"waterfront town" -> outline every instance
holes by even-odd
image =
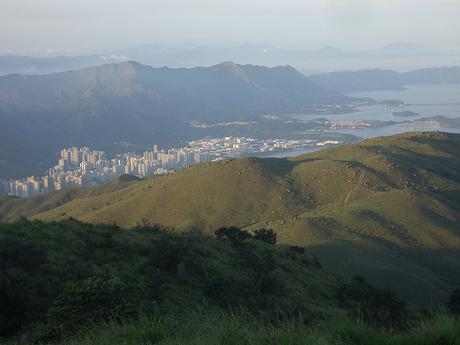
[[[168,174],[195,164],[234,157],[275,152],[286,150],[300,150],[310,147],[336,145],[342,143],[334,140],[323,141],[308,139],[291,140],[287,139],[267,139],[263,140],[243,137],[223,137],[190,141],[186,147],[164,150],[158,150],[157,144],[142,153],[126,153],[109,158],[104,151],[98,151],[85,147],[71,147],[60,150],[57,165],[49,169],[46,175],[41,177],[30,176],[24,179],[0,180],[0,191],[11,196],[24,197],[29,197],[60,190],[64,188],[94,186],[102,184],[118,176],[125,174],[133,175],[142,178],[150,176]]]

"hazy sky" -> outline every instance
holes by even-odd
[[[239,0],[34,0],[0,0],[0,50],[14,52],[53,49],[75,52],[104,51],[133,45],[159,43],[213,45],[234,45],[244,43],[264,43],[284,48],[307,49],[330,45],[346,48],[378,47],[394,41],[409,41],[441,47],[460,47],[460,0]]]

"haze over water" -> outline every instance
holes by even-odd
[[[390,135],[410,131],[422,131],[439,130],[456,133],[460,132],[460,130],[436,126],[429,126],[421,122],[405,123],[408,121],[424,119],[436,116],[444,116],[450,118],[456,118],[460,117],[460,85],[456,84],[443,84],[439,85],[414,85],[406,86],[406,90],[393,90],[361,92],[349,93],[347,96],[361,98],[370,98],[378,100],[400,100],[407,104],[402,107],[389,107],[382,105],[365,106],[357,108],[357,111],[345,114],[322,115],[314,114],[298,114],[290,115],[294,118],[302,120],[310,120],[320,118],[325,118],[329,120],[364,120],[369,121],[373,120],[401,122],[402,123],[378,128],[350,129],[338,129],[333,131],[337,132],[351,134],[364,138],[367,138],[384,135]],[[414,112],[420,115],[408,117],[394,116],[393,112],[405,110]]]

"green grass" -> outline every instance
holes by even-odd
[[[440,314],[431,319],[422,322],[403,332],[390,332],[357,323],[345,318],[335,319],[315,325],[306,325],[294,320],[276,324],[270,324],[243,314],[215,314],[205,315],[193,313],[182,317],[140,317],[138,320],[103,324],[88,330],[82,330],[79,335],[58,344],[63,345],[177,345],[353,345],[460,345],[460,320],[447,315]]]

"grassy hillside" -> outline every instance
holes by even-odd
[[[0,197],[0,219],[4,221],[14,221],[39,213],[54,209],[66,203],[75,199],[103,194],[121,190],[136,182],[140,181],[139,178],[129,175],[123,175],[100,187],[82,189],[78,188],[62,190],[51,194],[43,195],[33,198],[22,199],[15,197]]]
[[[454,286],[460,285],[460,158],[458,154],[460,135],[437,133],[409,133],[400,135],[373,139],[354,144],[287,159],[237,159],[198,165],[168,176],[141,181],[121,190],[75,198],[57,207],[44,211],[39,207],[57,196],[52,195],[37,199],[16,202],[20,204],[31,203],[35,207],[22,206],[26,216],[49,221],[71,217],[93,223],[116,223],[125,227],[132,227],[145,221],[162,224],[180,229],[199,228],[210,235],[219,226],[234,225],[249,229],[267,227],[275,230],[281,243],[307,246],[326,266],[346,274],[359,273],[365,275],[374,284],[396,288],[406,298],[417,303],[432,304],[443,303]],[[2,202],[0,209],[8,209],[10,202]],[[10,216],[9,212],[2,212],[6,220]]]

